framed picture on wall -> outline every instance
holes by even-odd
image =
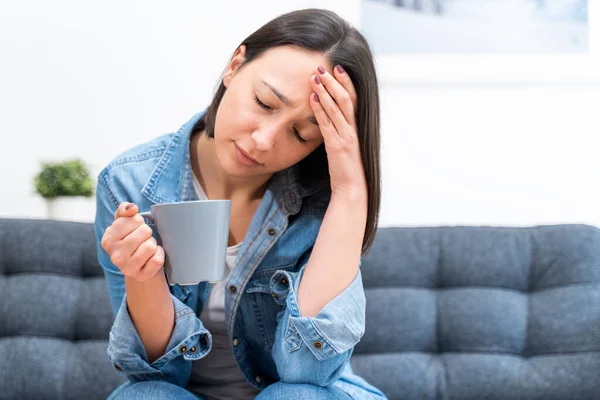
[[[385,84],[472,83],[569,83],[600,82],[600,33],[594,28],[600,24],[600,3],[592,0],[359,0],[347,3],[346,7],[356,7],[354,11],[346,9],[346,14],[352,16],[371,45],[376,56],[381,81]]]

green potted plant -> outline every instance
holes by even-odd
[[[49,219],[64,220],[91,221],[94,213],[92,198],[94,194],[94,182],[85,163],[80,158],[61,162],[41,162],[41,170],[34,178],[36,192],[46,200],[47,206],[47,215]]]

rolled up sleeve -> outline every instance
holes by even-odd
[[[143,344],[134,326],[127,310],[126,295],[125,295],[110,333],[107,353],[117,373],[128,377],[133,382],[159,379],[182,386],[186,385],[190,375],[192,362],[206,356],[212,347],[212,340],[211,336],[191,309],[171,294],[175,311],[175,326],[164,355],[150,363]]]
[[[309,383],[321,386],[328,386],[339,378],[356,345],[363,336],[365,328],[365,312],[366,302],[360,268],[354,280],[348,287],[332,300],[314,317],[301,317],[297,297],[298,289],[305,267],[304,265],[298,273],[278,271],[271,278],[270,287],[279,303],[285,306],[278,316],[278,325],[272,353],[282,382],[297,383]]]

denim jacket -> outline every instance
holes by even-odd
[[[304,317],[300,315],[297,299],[298,288],[330,198],[330,188],[325,180],[300,185],[297,168],[291,167],[274,175],[254,216],[232,270],[226,281],[225,322],[234,356],[248,382],[259,390],[275,382],[306,383],[322,386],[333,384],[357,399],[385,397],[381,392],[353,373],[349,361],[354,347],[363,336],[365,325],[365,299],[360,270],[353,282],[314,317]],[[199,318],[210,291],[210,283],[206,282],[191,286],[169,285],[175,313],[175,326],[164,355],[151,363],[128,313],[126,302],[124,278],[100,244],[104,232],[112,223],[115,210],[123,201],[136,203],[141,211],[148,211],[153,204],[197,200],[192,181],[189,148],[192,128],[205,112],[195,115],[175,133],[164,135],[122,153],[99,173],[97,188],[97,210],[95,222],[98,256],[107,280],[115,319],[110,333],[107,353],[117,373],[127,376],[130,381],[161,380],[185,387],[190,379],[192,362],[206,356],[211,349],[211,335]],[[156,238],[155,227],[148,221]]]

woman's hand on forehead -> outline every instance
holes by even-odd
[[[320,128],[324,141],[328,159],[332,196],[349,196],[353,198],[367,196],[366,180],[360,152],[360,148],[357,133],[356,116],[357,97],[355,88],[350,78],[341,66],[336,66],[333,70],[333,75],[326,71],[324,67],[319,65],[310,79],[311,86],[314,92],[311,96],[310,103]]]

